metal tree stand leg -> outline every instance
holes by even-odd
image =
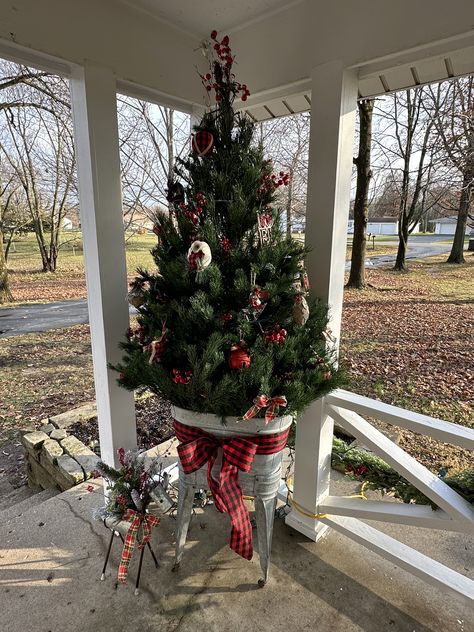
[[[108,547],[104,564],[101,576],[101,581],[105,581],[105,574],[113,542],[115,535],[114,531],[111,531],[111,536]]]
[[[263,575],[263,578],[259,580],[258,585],[262,588],[268,580],[270,559],[272,543],[273,527],[277,498],[276,496],[264,498],[257,496],[255,499],[255,504],[259,553],[260,563]]]
[[[139,565],[138,570],[136,582],[135,591],[135,595],[139,595],[139,585],[141,573],[143,559],[145,548],[144,546],[143,546],[140,553]]]
[[[114,538],[118,535],[120,538],[123,545],[124,543],[124,539],[121,533],[111,528],[111,535],[107,550],[106,556],[100,580],[103,581],[105,580],[105,575],[109,559]],[[137,576],[135,588],[135,595],[139,595],[139,585],[144,554],[145,546],[140,550],[140,556]],[[159,562],[155,553],[152,548],[151,544],[148,540],[147,547],[153,559],[155,565],[155,569],[159,567]]]
[[[153,550],[149,541],[147,542],[147,546],[151,554],[156,568],[160,567],[159,566],[159,562]]]
[[[193,508],[194,493],[195,489],[194,486],[187,485],[184,472],[180,470],[179,477],[179,489],[177,513],[177,529],[176,542],[175,565],[175,569],[179,566],[183,553]]]

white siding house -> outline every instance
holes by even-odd
[[[454,235],[457,221],[457,217],[448,217],[446,218],[440,218],[436,220],[435,227],[435,234],[440,235]]]

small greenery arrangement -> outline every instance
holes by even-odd
[[[152,500],[151,492],[162,479],[162,465],[157,458],[146,464],[136,451],[126,451],[120,447],[118,454],[120,468],[116,469],[101,461],[98,462],[95,476],[101,476],[107,481],[106,492],[107,503],[100,511],[98,517],[103,518],[111,516],[121,519],[129,508],[143,514]]]
[[[332,467],[342,471],[353,479],[363,482],[365,490],[369,489],[394,496],[406,503],[429,505],[435,510],[438,506],[423,494],[419,490],[379,457],[359,448],[352,447],[341,439],[334,438],[332,453]],[[447,470],[441,470],[438,475],[445,483],[470,503],[474,505],[474,468],[449,475]]]

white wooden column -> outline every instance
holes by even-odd
[[[73,70],[71,85],[74,130],[78,169],[81,226],[83,238],[96,397],[97,402],[101,456],[109,464],[117,464],[117,448],[132,449],[136,447],[136,426],[133,394],[119,387],[116,381],[118,374],[107,367],[108,363],[115,363],[123,356],[119,346],[129,325],[129,306],[127,300],[127,279],[123,222],[116,99],[116,84],[113,72],[106,68],[90,65]]]
[[[340,62],[330,62],[314,69],[312,76],[310,141],[306,223],[306,243],[311,249],[306,261],[313,297],[318,297],[330,305],[330,328],[338,343],[340,333],[346,251],[346,241],[349,206],[357,98],[357,76],[355,71],[346,71]],[[333,421],[325,414],[324,400],[317,400],[298,418],[295,449],[294,501],[308,513],[316,514],[318,505],[329,492],[331,448],[332,450]],[[293,508],[286,518],[286,523],[315,540],[328,528],[322,523],[312,518],[304,516]]]

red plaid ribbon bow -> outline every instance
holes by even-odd
[[[246,421],[256,416],[262,408],[267,408],[265,415],[265,423],[269,423],[275,419],[279,411],[280,406],[285,407],[287,406],[287,400],[285,396],[276,396],[272,398],[269,398],[265,395],[261,395],[254,399],[254,405],[243,415],[243,420]]]
[[[138,544],[138,550],[142,549],[150,539],[152,527],[158,525],[160,521],[157,517],[148,514],[138,513],[132,509],[128,509],[123,516],[123,520],[132,520],[126,536],[122,552],[118,573],[118,581],[122,583],[126,582],[127,575],[130,562],[135,545]],[[138,534],[141,526],[141,536]]]
[[[212,493],[216,507],[220,512],[229,514],[232,524],[230,548],[249,561],[253,556],[252,537],[252,529],[248,511],[244,503],[238,479],[238,470],[248,472],[251,468],[255,454],[273,454],[282,450],[286,445],[289,429],[277,434],[246,437],[217,437],[199,428],[186,425],[174,420],[175,433],[179,441],[178,452],[184,472],[188,474],[198,470],[207,462],[208,464],[207,475],[209,487]],[[211,474],[220,447],[222,450],[222,464],[218,482]]]

